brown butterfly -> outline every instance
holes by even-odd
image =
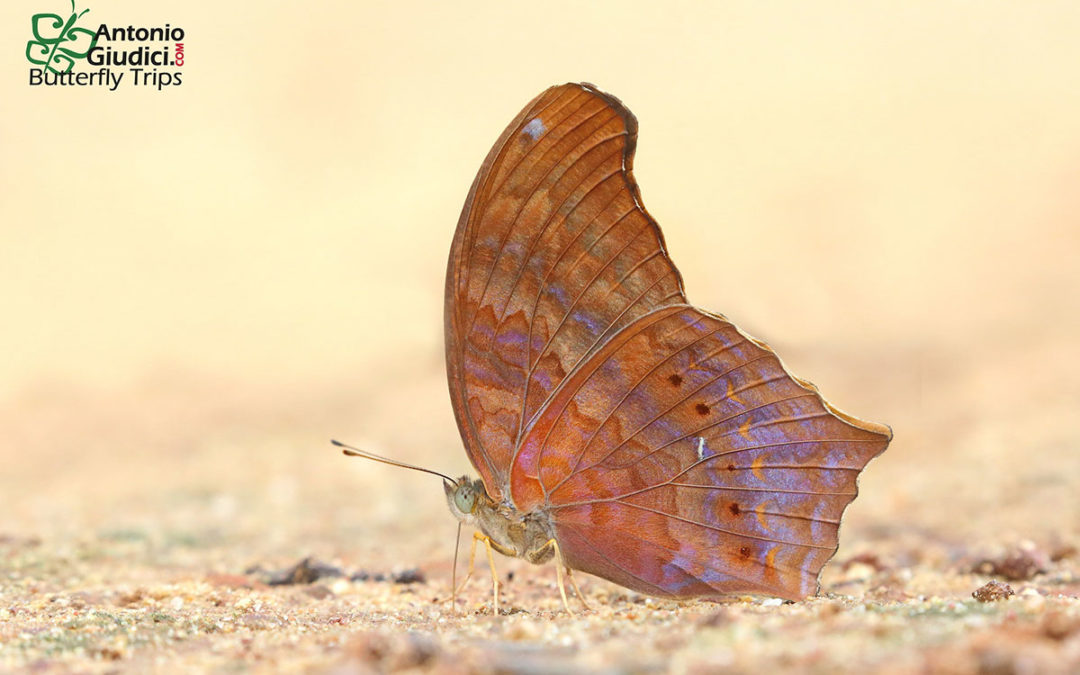
[[[673,598],[712,598],[731,593],[761,594],[795,600],[817,593],[819,572],[837,550],[840,515],[857,494],[856,479],[869,460],[883,452],[892,437],[888,427],[855,419],[828,404],[811,384],[790,375],[772,350],[721,317],[687,303],[679,272],[667,255],[659,226],[645,209],[631,170],[638,122],[621,101],[589,84],[566,84],[543,91],[509,124],[484,161],[468,195],[450,251],[445,293],[446,362],[451,399],[465,448],[481,479],[444,477],[449,508],[461,522],[479,528],[473,539],[503,554],[541,563],[554,559],[564,605],[563,569],[584,571],[648,595]]]

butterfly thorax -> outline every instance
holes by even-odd
[[[454,485],[446,484],[445,489],[450,510],[462,523],[476,527],[489,538],[493,549],[506,556],[523,558],[535,564],[541,564],[551,559],[554,553],[550,543],[554,536],[550,518],[543,512],[523,513],[510,504],[495,502],[488,494],[482,480],[462,476]]]

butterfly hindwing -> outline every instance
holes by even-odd
[[[682,304],[656,310],[614,336],[562,384],[524,436],[513,467],[511,497],[521,511],[547,510],[568,565],[648,593],[681,597],[747,592],[798,598],[815,593],[819,571],[835,551],[841,513],[856,495],[856,477],[869,460],[884,450],[891,435],[887,427],[858,421],[832,408],[812,387],[788,374],[774,352],[721,318]]]
[[[477,176],[460,219],[451,250],[446,285],[446,340],[448,377],[454,409],[467,450],[492,497],[499,499],[505,491],[511,461],[522,430],[564,378],[609,336],[661,305],[685,302],[679,274],[666,255],[660,230],[641,205],[631,170],[637,127],[633,116],[619,101],[586,85],[568,84],[545,91],[521,112],[496,143]]]

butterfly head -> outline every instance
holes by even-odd
[[[482,481],[478,479],[471,479],[467,476],[462,476],[453,483],[443,482],[449,508],[456,518],[465,523],[471,523],[475,518],[475,513],[479,504],[487,495]]]

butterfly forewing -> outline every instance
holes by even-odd
[[[836,550],[840,516],[856,494],[856,477],[869,460],[884,450],[890,436],[887,427],[860,422],[834,411],[814,389],[789,375],[773,352],[720,317],[683,305],[656,310],[614,336],[567,380],[536,419],[523,439],[511,474],[513,502],[521,509],[549,511],[565,558],[571,566],[646,592],[680,597],[749,592],[796,598],[814,594],[820,569]]]
[[[550,89],[526,106],[499,139],[478,174],[462,214],[451,251],[446,286],[447,369],[454,408],[467,450],[492,496],[497,499],[505,492],[511,460],[522,430],[568,374],[611,335],[659,306],[685,302],[678,272],[667,257],[659,229],[641,206],[630,169],[637,130],[634,118],[617,100],[588,86],[573,84]]]

